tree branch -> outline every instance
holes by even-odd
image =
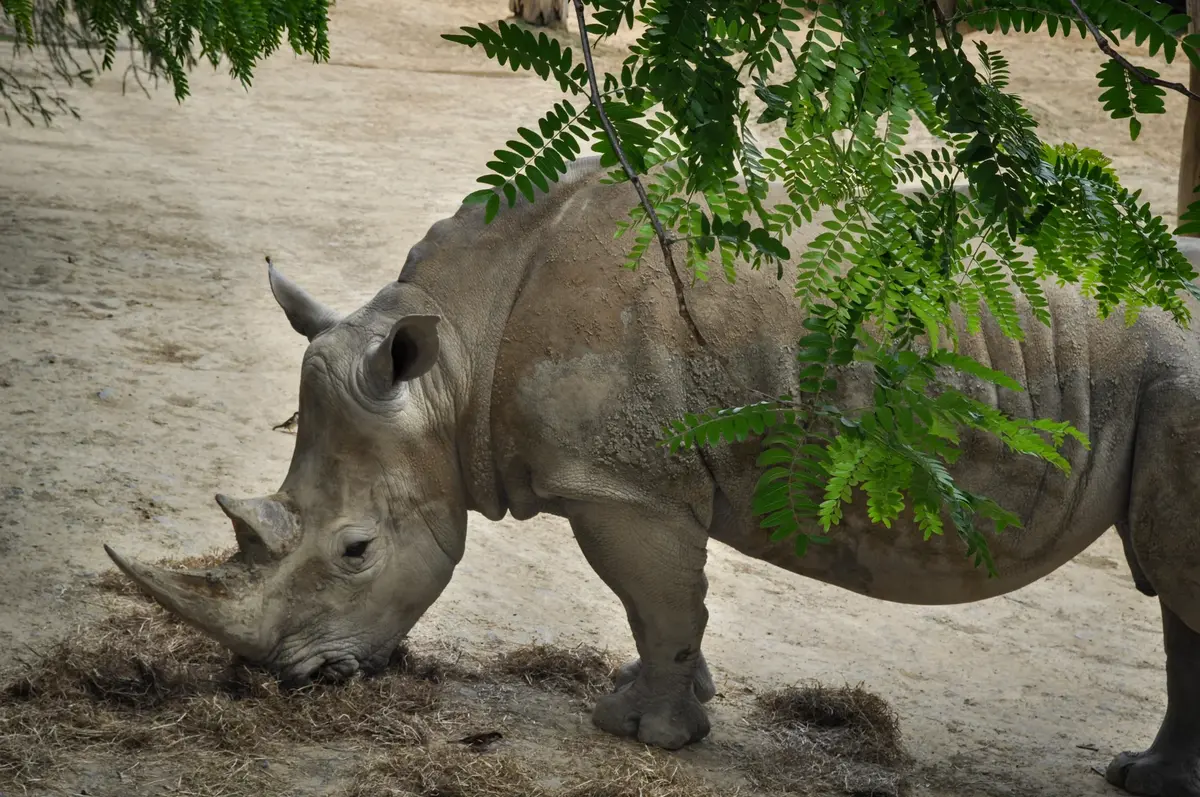
[[[675,264],[671,246],[678,240],[664,228],[639,178],[622,149],[616,133],[604,110],[587,33],[586,17],[582,0],[573,0],[579,31],[583,58],[588,74],[591,104],[596,109],[597,114],[616,155],[625,173],[637,192],[640,201],[654,229],[660,244],[665,263],[671,276],[678,304],[678,310],[690,331],[701,345],[706,345],[706,341],[689,312],[685,301],[684,286]]]
[[[926,5],[932,12],[936,22],[942,33],[947,45],[951,45],[952,41],[952,27],[950,23],[937,0],[926,0]]]
[[[1094,23],[1086,14],[1077,0],[1069,0],[1070,4],[1091,33],[1101,51],[1119,64],[1130,74],[1141,83],[1149,85],[1154,85],[1175,91],[1186,96],[1191,100],[1200,101],[1200,96],[1181,83],[1161,80],[1148,75],[1116,51]]]
[[[14,68],[0,66],[0,113],[9,127],[13,124],[13,118],[10,111],[31,126],[35,126],[38,118],[48,127],[56,114],[68,113],[78,120],[80,114],[53,85],[53,76],[35,65],[32,69],[32,78],[28,79],[18,74]]]

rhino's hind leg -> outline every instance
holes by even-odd
[[[1162,609],[1165,647],[1168,701],[1166,714],[1157,736],[1149,749],[1140,753],[1121,753],[1110,763],[1105,778],[1112,784],[1140,797],[1200,797],[1200,634],[1188,627],[1178,615],[1164,605]]]
[[[1200,493],[1200,383],[1189,378],[1157,380],[1145,388],[1139,413],[1127,523],[1120,531],[1135,580],[1143,592],[1157,592],[1161,607],[1166,659],[1167,711],[1152,746],[1140,754],[1123,753],[1110,764],[1106,776],[1109,782],[1141,797],[1200,797],[1200,546],[1197,542],[1197,497]]]
[[[711,681],[699,650],[707,621],[705,573],[707,534],[688,514],[677,517],[656,516],[623,504],[572,503],[567,510],[577,540],[590,565],[624,604],[639,654],[639,664],[627,666],[618,691],[598,698],[592,721],[602,730],[616,735],[634,737],[645,744],[674,750],[706,737],[711,726],[700,700],[699,681]]]

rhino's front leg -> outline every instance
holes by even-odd
[[[1200,635],[1187,626],[1181,618],[1164,605],[1162,609],[1166,655],[1167,695],[1167,710],[1158,734],[1149,749],[1140,753],[1123,753],[1117,756],[1108,767],[1106,778],[1112,784],[1140,797],[1200,797]]]
[[[711,727],[699,699],[698,677],[712,683],[699,650],[707,621],[705,573],[707,533],[686,511],[676,516],[658,516],[621,504],[577,503],[567,509],[575,536],[590,565],[623,602],[640,656],[639,664],[627,667],[617,691],[599,698],[592,719],[601,730],[617,735],[635,737],[643,743],[673,750],[706,737]]]
[[[710,671],[702,653],[701,653],[698,660],[693,680],[693,690],[698,700],[703,704],[711,700],[716,694],[716,687]],[[633,683],[642,671],[641,659],[635,659],[620,667],[614,679],[616,691],[619,691]]]

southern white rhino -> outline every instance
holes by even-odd
[[[343,318],[271,268],[269,285],[293,327],[310,341],[302,361],[297,438],[289,470],[277,493],[246,501],[216,498],[233,523],[240,553],[216,571],[183,574],[141,564],[105,548],[121,570],[166,607],[242,656],[295,683],[377,670],[445,587],[464,551],[469,510],[493,520],[550,513],[567,519],[586,558],[625,606],[640,659],[623,668],[616,691],[597,700],[593,720],[603,730],[672,750],[701,739],[710,729],[703,703],[715,693],[701,647],[706,624],[706,545],[710,538],[788,570],[883,600],[914,604],[954,604],[992,598],[1031,583],[1071,560],[1110,527],[1118,526],[1138,589],[1160,600],[1165,637],[1168,708],[1159,733],[1147,751],[1115,758],[1108,780],[1139,796],[1200,797],[1200,337],[1152,309],[1131,329],[1118,316],[1104,321],[1077,291],[1049,286],[1053,328],[1031,321],[1024,302],[1025,341],[1006,339],[991,319],[963,344],[967,353],[1028,385],[1020,394],[967,379],[961,388],[1016,415],[1067,419],[1090,436],[1092,449],[1068,441],[1069,477],[1040,460],[1010,455],[992,438],[971,435],[953,473],[964,485],[1019,513],[1024,527],[988,537],[1000,575],[990,579],[970,562],[954,534],[926,541],[905,521],[889,529],[867,524],[863,502],[851,506],[829,545],[813,546],[804,558],[768,540],[749,508],[758,473],[755,442],[672,456],[657,444],[662,424],[689,411],[795,392],[802,316],[787,279],[746,269],[734,285],[720,279],[687,289],[687,306],[708,343],[699,344],[679,315],[672,283],[655,251],[636,272],[619,267],[630,243],[612,231],[637,200],[629,184],[603,184],[597,162],[578,163],[547,196],[519,205],[485,226],[482,206],[464,206],[412,248],[398,278],[357,311]],[[843,385],[843,407],[869,403],[870,375],[855,370]],[[791,249],[797,253],[817,225],[804,225]],[[1200,258],[1192,242],[1180,241],[1195,263]]]

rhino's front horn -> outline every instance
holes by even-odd
[[[241,500],[217,493],[215,500],[232,522],[243,562],[247,564],[265,564],[283,558],[297,533],[297,522],[295,514],[281,502],[273,498],[256,498]]]
[[[203,574],[176,572],[127,559],[105,544],[104,550],[120,570],[156,601],[184,621],[200,630],[237,654],[251,661],[263,661],[268,652],[268,647],[261,629],[263,615],[262,594],[243,567],[227,566]]]

